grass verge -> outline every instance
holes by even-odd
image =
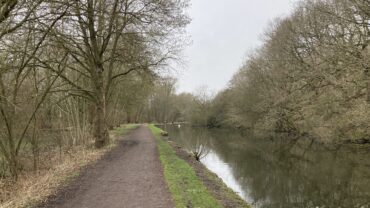
[[[41,169],[36,172],[24,172],[20,175],[19,180],[15,183],[8,181],[5,179],[0,179],[0,208],[16,208],[31,207],[47,199],[47,197],[55,193],[57,189],[75,177],[79,175],[81,169],[87,165],[92,164],[115,147],[120,136],[130,132],[128,131],[135,128],[139,125],[128,124],[130,125],[123,125],[111,131],[110,130],[111,142],[106,147],[101,149],[87,148],[84,146],[78,146],[73,148],[69,148],[67,152],[63,153],[62,158],[57,150],[52,150],[46,154],[48,154],[48,162],[50,165],[46,168]]]
[[[110,131],[110,134],[113,140],[113,144],[117,139],[118,137],[126,134],[131,130],[138,128],[141,125],[139,124],[123,124],[125,125],[121,125],[121,126],[114,129]]]
[[[209,193],[207,189],[198,178],[195,172],[189,164],[185,161],[179,158],[169,144],[161,139],[162,130],[158,128],[153,125],[149,125],[150,128],[157,140],[157,145],[160,156],[160,159],[164,169],[164,175],[177,208],[193,207],[206,208],[220,208],[222,207],[218,201]]]
[[[181,158],[187,162],[194,170],[199,178],[207,188],[212,195],[221,203],[223,207],[228,208],[251,208],[251,206],[236,193],[231,189],[214,173],[209,170],[200,162],[196,161],[194,157],[190,156],[190,154],[182,148],[178,146],[174,143],[170,141],[170,144],[176,152],[177,156]]]

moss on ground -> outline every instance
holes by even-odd
[[[185,161],[179,158],[169,144],[161,139],[162,130],[158,128],[153,125],[149,125],[150,128],[157,140],[157,145],[160,156],[160,159],[164,169],[164,173],[166,181],[172,194],[175,204],[177,208],[195,207],[204,208],[215,208],[222,207],[218,201],[209,193],[207,189],[198,178],[195,172],[191,166]]]

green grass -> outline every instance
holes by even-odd
[[[149,127],[155,136],[157,140],[157,145],[160,156],[160,159],[164,169],[164,173],[166,181],[168,185],[176,206],[176,208],[184,208],[188,207],[201,208],[220,208],[222,207],[218,202],[208,191],[201,181],[197,178],[196,174],[190,165],[185,161],[179,158],[169,144],[161,139],[161,134],[162,130],[158,128],[153,125],[149,125]]]
[[[141,125],[139,124],[123,124],[119,126],[120,127],[115,128],[109,132],[113,132],[111,133],[116,134],[120,135],[125,134],[130,130],[137,128],[137,127]]]

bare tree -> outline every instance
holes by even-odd
[[[172,42],[170,38],[179,33],[188,21],[186,16],[183,12],[183,8],[187,6],[186,1],[150,1],[116,0],[112,1],[105,0],[73,1],[68,3],[70,9],[68,14],[53,32],[55,39],[62,50],[68,52],[72,60],[68,67],[69,71],[76,72],[80,75],[76,79],[72,79],[66,75],[61,77],[73,87],[73,94],[82,96],[94,103],[94,130],[95,144],[98,148],[104,146],[108,139],[108,135],[106,122],[107,108],[109,102],[112,85],[117,84],[120,77],[125,76],[134,71],[150,71],[164,65],[168,59],[173,57],[178,49],[176,42]],[[88,81],[87,85],[83,86],[78,83],[81,78]]]
[[[1,151],[9,165],[12,176],[17,180],[18,170],[18,155],[38,110],[40,109],[48,94],[60,74],[63,70],[63,65],[66,55],[61,59],[54,76],[50,77],[50,82],[46,84],[43,79],[37,79],[35,73],[41,75],[45,72],[37,72],[42,70],[37,67],[34,57],[42,54],[49,33],[55,25],[65,14],[64,12],[51,14],[48,10],[41,12],[36,12],[42,1],[29,2],[7,1],[3,1],[0,6],[1,10],[1,14],[0,23],[3,30],[0,31],[1,50],[0,75],[0,109],[3,134],[0,140],[0,147]],[[29,89],[36,85],[39,86],[30,94]],[[45,20],[50,18],[53,16],[52,20],[46,23]],[[35,22],[41,23],[36,27]],[[31,75],[34,74],[33,80]],[[27,12],[20,12],[23,10]]]

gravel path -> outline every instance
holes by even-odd
[[[156,142],[151,132],[147,126],[141,126],[124,139],[114,150],[105,156],[94,165],[86,168],[76,180],[66,187],[59,191],[57,195],[49,199],[47,203],[40,206],[42,207],[73,208],[169,208],[174,207],[169,191],[165,183],[162,168],[156,146]]]

